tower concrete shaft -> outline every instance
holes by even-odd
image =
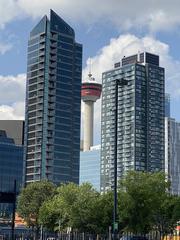
[[[94,118],[93,120],[94,112],[94,102],[92,101],[85,101],[84,104],[84,143],[83,150],[86,151],[90,150],[90,147],[93,146],[93,132]]]

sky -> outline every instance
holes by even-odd
[[[180,35],[180,13],[179,15],[180,4],[180,0],[110,0],[44,0],[40,1],[34,0],[0,0],[0,94],[0,119],[24,119],[24,106],[26,79],[27,57],[27,43],[30,31],[45,14],[49,17],[49,10],[52,9],[74,28],[76,35],[76,40],[83,44],[83,79],[86,79],[89,69],[89,63],[91,58],[91,71],[97,82],[101,82],[101,73],[113,68],[114,63],[119,61],[122,57],[137,53],[140,51],[147,51],[160,55],[160,66],[165,68],[166,76],[166,92],[170,93],[171,97],[171,116],[180,122]],[[95,110],[95,129],[94,144],[100,144],[100,109],[101,103],[100,100],[96,103]],[[82,133],[83,131],[83,119],[82,121]],[[82,118],[83,116],[83,105],[82,107]]]

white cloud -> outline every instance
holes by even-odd
[[[3,28],[5,24],[9,22],[15,18],[19,16],[19,14],[23,14],[19,12],[22,12],[19,7],[16,0],[0,0],[0,28]]]
[[[166,72],[166,91],[170,93],[173,98],[180,99],[180,61],[175,60],[170,54],[170,50],[168,45],[153,38],[148,36],[141,38],[136,37],[135,35],[128,34],[126,35],[121,35],[117,38],[111,39],[109,44],[101,49],[97,54],[97,55],[91,58],[91,65],[92,72],[97,81],[101,83],[102,72],[112,69],[115,62],[119,62],[123,56],[127,56],[138,53],[138,51],[146,51],[160,55],[160,66],[164,67]],[[99,100],[95,105],[95,134],[95,138],[99,135],[100,129],[100,107],[101,105]],[[83,71],[83,79],[86,79],[89,69],[88,63],[90,62],[88,58],[86,67]]]
[[[170,53],[169,45],[153,38],[148,36],[141,38],[139,38],[134,35],[128,34],[124,35],[121,35],[117,38],[111,39],[109,44],[101,49],[100,50],[97,55],[91,58],[91,67],[93,74],[98,82],[101,82],[101,78],[102,72],[113,68],[115,62],[119,62],[123,56],[127,56],[135,54],[139,52],[146,51],[156,54],[160,56],[160,66],[164,67],[166,71],[166,85],[167,91],[169,91],[172,95],[176,97],[180,97],[179,90],[180,92],[180,83],[179,79],[180,75],[180,61],[174,60]],[[83,71],[83,79],[85,79],[89,71],[89,67],[88,64],[90,60],[88,58],[86,67]]]
[[[1,76],[0,74],[0,104],[11,104],[15,102],[22,101],[24,101],[25,95],[25,94],[26,74],[19,74],[16,76],[11,76],[13,75],[5,76]]]
[[[12,45],[11,44],[1,43],[0,41],[0,54],[4,55],[2,54],[4,54],[12,48]]]
[[[111,24],[115,26],[121,30],[128,30],[132,28],[137,29],[147,27],[150,31],[169,30],[180,25],[180,16],[179,12],[180,6],[180,0],[163,1],[165,0],[151,1],[137,0],[134,2],[131,0],[122,1],[124,0],[102,0],[98,2],[98,5],[96,0],[74,0],[76,1],[68,0],[45,0],[41,1],[33,0],[0,0],[0,27],[16,18],[23,18],[29,16],[34,18],[41,17],[45,14],[48,14],[50,8],[54,9],[56,12],[69,21],[74,22],[79,22],[90,25],[99,22],[106,24]]]
[[[82,22],[88,24],[93,24],[100,21],[105,23],[111,23],[121,29],[139,28],[139,26],[144,27],[148,27],[150,31],[155,31],[162,30],[171,29],[176,26],[180,26],[180,14],[179,16],[180,0],[163,1],[165,0],[151,1],[137,0],[134,2],[131,0],[122,1],[118,0],[107,0],[99,1],[97,5],[97,0],[78,0],[74,1],[68,0],[45,0],[41,1],[33,0],[18,0],[17,3],[20,9],[30,16],[34,17],[38,17],[44,15],[44,13],[48,13],[50,8],[54,9],[59,14],[68,19]]]
[[[0,76],[0,119],[24,119],[24,107],[25,93],[26,75],[24,74],[20,74],[16,76],[9,75],[11,76]]]
[[[6,105],[0,105],[0,120],[23,120],[24,118],[24,102],[17,102],[11,105],[12,106]]]

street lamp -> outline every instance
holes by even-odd
[[[17,187],[17,183],[15,179],[14,181],[14,194],[13,209],[12,218],[11,233],[11,239],[14,240],[15,238],[14,229],[15,231],[15,217],[16,205],[16,201]]]
[[[117,236],[118,227],[117,216],[117,181],[117,138],[118,120],[118,86],[123,86],[127,85],[128,81],[127,80],[123,78],[118,78],[120,79],[115,79],[115,135],[114,140],[115,144],[114,149],[114,190],[114,198],[113,215],[113,232],[114,240],[116,240]]]

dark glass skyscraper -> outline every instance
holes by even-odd
[[[122,177],[124,173],[129,170],[146,171],[158,171],[164,169],[164,68],[159,66],[159,56],[144,52],[145,53],[138,54],[128,57],[124,57],[121,62],[116,64],[114,69],[103,73],[102,99],[101,136],[101,191],[105,191],[112,187],[114,183],[114,167],[115,151],[117,146],[117,176],[119,180]],[[118,80],[122,82],[118,87],[118,96],[116,96],[116,82]],[[116,97],[118,98],[118,104],[117,117],[115,113],[116,101]],[[115,141],[115,134],[117,130],[117,141]],[[116,116],[117,118],[117,129],[116,128]]]
[[[81,95],[82,52],[82,45],[75,42],[75,35],[74,31],[67,23],[51,10],[50,15],[50,21],[45,15],[42,19],[31,32],[28,44],[28,62],[26,106],[25,137],[25,153],[24,151],[25,166],[24,179],[26,183],[47,179],[57,184],[61,182],[67,182],[71,181],[77,183],[79,182],[79,163],[80,141],[80,117]]]

